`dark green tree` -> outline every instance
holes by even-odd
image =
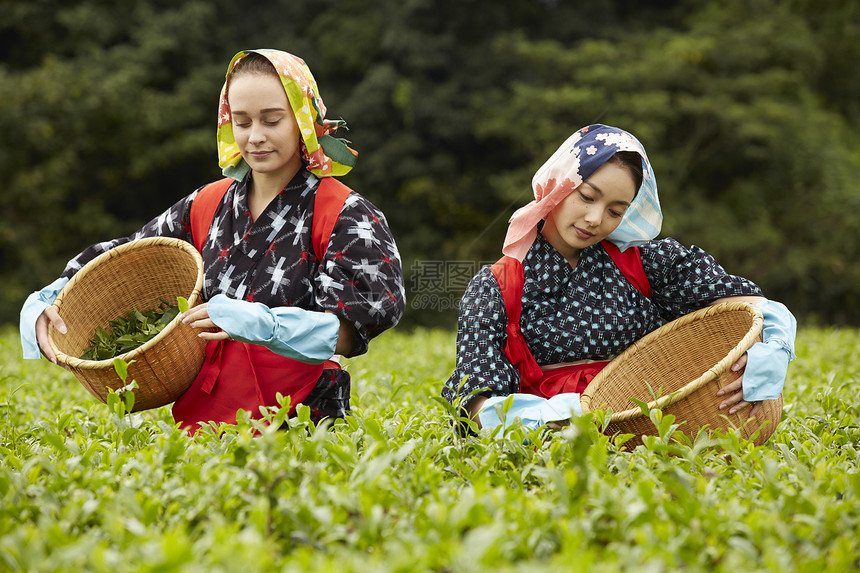
[[[766,295],[786,302],[801,315],[816,313],[832,322],[856,322],[860,316],[857,291],[860,269],[855,263],[860,249],[860,236],[854,231],[860,224],[860,198],[854,182],[860,166],[860,144],[850,102],[823,80],[845,64],[827,60],[827,49],[833,38],[819,34],[800,7],[777,2],[726,2],[714,2],[689,17],[683,29],[654,29],[626,35],[623,41],[588,39],[572,49],[553,40],[534,42],[515,34],[496,43],[497,53],[508,52],[513,44],[522,79],[486,92],[480,98],[492,121],[482,126],[481,134],[521,157],[522,176],[514,178],[512,169],[500,177],[495,188],[502,198],[516,197],[522,182],[533,170],[527,159],[546,156],[575,128],[595,121],[623,126],[643,140],[655,168],[666,215],[664,233],[712,252],[728,271],[750,277],[764,288]],[[846,37],[838,37],[835,45],[850,43]],[[843,16],[857,12],[846,5]]]
[[[485,261],[497,259],[509,214],[531,198],[530,175],[573,129],[597,121],[629,128],[645,143],[656,169],[667,216],[665,232],[710,250],[732,272],[747,275],[800,313],[816,313],[828,321],[859,322],[856,172],[860,155],[858,8],[851,2],[740,0],[662,2],[531,0],[491,3],[474,0],[281,0],[242,5],[224,0],[176,2],[156,0],[0,1],[0,169],[0,322],[14,321],[25,295],[55,278],[69,258],[91,243],[127,234],[200,185],[218,177],[213,121],[227,60],[241,48],[276,47],[301,55],[314,71],[330,113],[349,121],[347,136],[360,152],[358,168],[344,180],[384,210],[398,240],[409,284],[412,266],[421,261]],[[407,322],[451,324],[453,314],[411,309]]]

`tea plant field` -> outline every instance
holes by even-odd
[[[860,331],[808,328],[798,334],[798,360],[790,367],[783,420],[773,438],[761,448],[730,435],[683,444],[672,439],[672,427],[634,451],[622,451],[588,416],[555,433],[513,431],[505,438],[459,436],[437,395],[453,364],[453,333],[441,331],[388,332],[377,340],[368,355],[349,361],[353,382],[353,415],[329,428],[312,426],[303,411],[283,430],[275,430],[284,412],[273,413],[274,426],[244,420],[237,426],[191,438],[174,428],[168,407],[128,416],[121,401],[108,406],[93,399],[72,375],[44,361],[22,361],[16,330],[0,330],[0,571],[174,572],[369,571],[592,571],[846,572],[860,567]]]

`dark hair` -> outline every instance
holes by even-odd
[[[619,151],[614,154],[607,162],[615,163],[628,169],[633,177],[635,188],[634,198],[638,193],[638,191],[642,184],[643,178],[643,166],[641,157],[637,152],[631,151]]]
[[[264,56],[252,52],[243,57],[232,69],[227,80],[227,89],[229,90],[230,84],[234,78],[238,76],[251,74],[264,75],[271,75],[275,77],[279,77],[278,73],[273,64]]]

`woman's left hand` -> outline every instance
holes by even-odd
[[[738,379],[723,387],[717,392],[717,396],[729,396],[718,406],[721,410],[729,408],[728,414],[734,414],[749,406],[753,406],[749,417],[755,416],[761,406],[761,402],[748,402],[743,399],[743,376],[741,375]],[[732,370],[736,372],[743,370],[747,362],[747,355],[745,352],[732,366]]]
[[[202,303],[181,314],[181,318],[182,322],[187,324],[193,328],[200,329],[217,329],[217,333],[210,330],[204,330],[198,334],[199,337],[208,340],[225,340],[230,337],[228,333],[220,329],[211,319],[208,312],[207,303]]]

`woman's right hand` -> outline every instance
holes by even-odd
[[[204,302],[186,311],[180,315],[180,320],[184,323],[196,329],[204,329],[197,336],[206,340],[225,340],[230,338],[229,334],[221,329],[211,319],[208,312],[208,303]]]
[[[57,364],[57,358],[49,342],[48,333],[48,326],[49,322],[53,325],[56,330],[62,334],[66,334],[67,328],[64,322],[56,310],[54,306],[48,306],[37,319],[35,328],[37,340],[41,351],[47,359],[56,364]]]

